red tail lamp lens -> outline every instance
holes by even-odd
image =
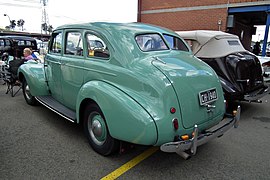
[[[170,111],[173,115],[176,111],[176,110],[173,106],[170,110]]]
[[[172,123],[173,121],[173,126],[176,131],[179,127],[178,119],[174,118],[176,119],[173,119]]]

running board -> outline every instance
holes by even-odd
[[[63,105],[57,101],[51,96],[38,96],[36,97],[35,97],[37,101],[41,103],[43,105],[51,110],[56,113],[68,120],[74,123],[75,121],[76,123],[76,113]]]

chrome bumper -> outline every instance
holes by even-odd
[[[270,92],[269,90],[269,86],[267,85],[266,84],[266,88],[259,90],[251,94],[244,95],[244,100],[252,102],[250,101],[256,101],[260,99],[264,96]]]
[[[183,141],[171,142],[161,145],[160,149],[164,152],[174,152],[180,155],[186,159],[189,158],[189,154],[185,153],[184,151],[190,150],[191,154],[191,155],[195,155],[197,150],[197,147],[208,142],[209,141],[217,137],[221,136],[227,131],[234,126],[236,128],[237,128],[239,123],[241,110],[240,106],[238,106],[235,116],[228,117],[224,119],[217,125],[211,128],[204,133],[200,134],[198,134],[199,130],[196,124],[194,127],[193,134],[194,135],[192,139],[187,140]]]

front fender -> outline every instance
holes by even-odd
[[[40,63],[27,63],[22,65],[21,65],[18,70],[18,75],[20,82],[21,80],[22,82],[24,77],[28,84],[28,87],[29,85],[31,95],[36,96],[50,95],[49,94],[49,93],[45,78],[44,65]]]
[[[138,144],[149,145],[154,145],[157,140],[157,130],[155,122],[146,110],[137,102],[129,96],[124,92],[112,85],[105,82],[99,81],[91,81],[85,84],[84,84],[79,93],[77,101],[77,107],[76,111],[81,113],[80,109],[83,101],[89,99],[95,101],[101,109],[105,117],[109,131],[112,137],[117,139],[134,143]],[[77,119],[79,120],[80,115],[77,112]]]

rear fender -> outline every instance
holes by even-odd
[[[40,63],[27,63],[22,65],[21,65],[18,70],[18,76],[20,81],[26,80],[30,89],[30,91],[31,95],[36,96],[50,95],[49,94],[49,93],[47,85],[45,78],[44,65]]]
[[[157,140],[157,130],[155,122],[146,110],[137,102],[124,92],[112,85],[105,82],[99,81],[92,81],[83,85],[78,95],[76,112],[79,112],[83,113],[83,105],[85,101],[90,100],[95,102],[101,109],[105,117],[110,134],[113,138],[134,143],[148,145],[154,145]],[[83,121],[79,118],[83,116],[78,113],[77,114],[77,121]]]
[[[228,81],[224,79],[219,76],[219,77],[223,90],[224,91],[228,93],[233,93],[231,94],[236,93],[237,93],[242,90],[236,88],[235,85]]]

